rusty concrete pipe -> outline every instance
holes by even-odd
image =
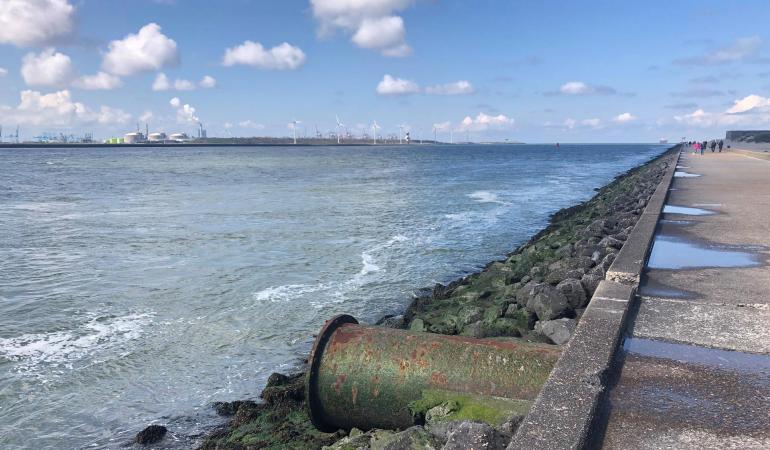
[[[364,430],[373,428],[404,429],[416,423],[409,404],[424,398],[426,392],[454,393],[486,399],[534,400],[561,352],[556,348],[544,345],[496,340],[485,340],[361,325],[350,315],[339,315],[326,322],[314,343],[306,380],[306,397],[312,422],[320,430],[329,432],[339,429],[359,428]]]

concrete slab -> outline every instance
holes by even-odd
[[[705,347],[727,349],[748,352],[770,354],[770,308],[767,304],[738,306],[734,304],[699,303],[698,301],[674,299],[642,298],[639,305],[639,309],[631,330],[631,336],[698,345]]]

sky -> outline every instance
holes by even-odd
[[[370,133],[375,120],[380,135],[397,134],[401,125],[415,137],[432,137],[434,128],[439,140],[494,140],[533,142],[651,142],[720,137],[729,129],[761,129],[770,127],[770,6],[770,2],[697,0],[626,2],[615,1],[365,0],[0,0],[0,122],[5,137],[19,125],[24,140],[43,133],[92,134],[98,138],[118,136],[136,129],[194,134],[200,121],[211,136],[290,136],[293,119],[299,121],[298,134],[328,133],[338,129],[336,116],[352,134]]]

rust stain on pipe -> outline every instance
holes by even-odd
[[[544,345],[468,338],[360,325],[350,315],[339,315],[327,321],[317,338],[311,354],[306,393],[311,420],[320,430],[331,431],[341,428],[407,428],[415,423],[408,404],[420,399],[425,390],[439,390],[474,395],[533,401],[548,376],[560,353],[557,348]]]

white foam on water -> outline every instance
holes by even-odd
[[[506,202],[500,201],[497,194],[487,191],[476,191],[467,195],[470,198],[475,200],[480,203],[499,203],[501,204]]]
[[[256,301],[277,303],[290,301],[300,296],[310,293],[316,292],[320,290],[324,289],[328,286],[324,284],[291,284],[287,285],[272,286],[254,293],[253,297]]]
[[[85,362],[112,349],[120,348],[127,342],[135,340],[141,336],[145,327],[152,321],[153,314],[142,313],[123,316],[102,316],[94,317],[74,329],[44,333],[26,334],[10,338],[0,338],[0,357],[16,362],[15,371],[24,374],[37,375],[43,368],[50,367],[72,369],[79,363]]]

